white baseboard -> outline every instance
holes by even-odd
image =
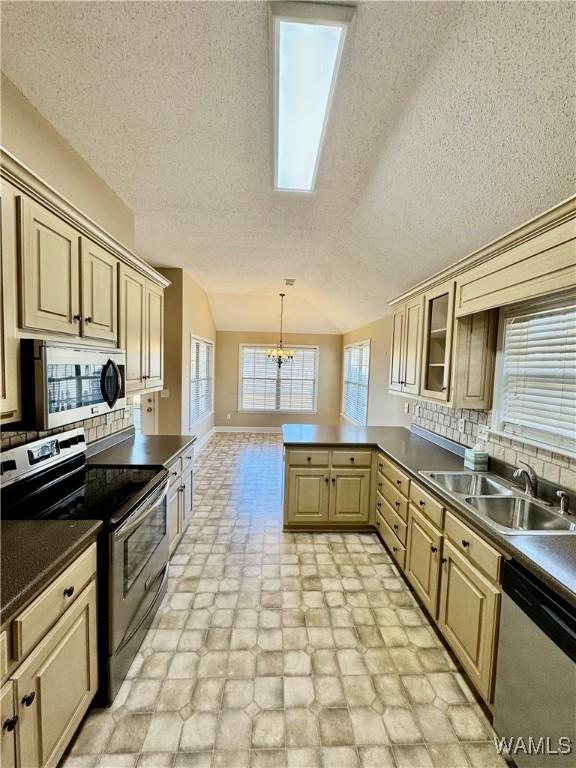
[[[194,443],[194,451],[198,451],[202,450],[205,445],[210,439],[213,435],[215,431],[215,427],[213,427]]]
[[[216,426],[213,428],[214,432],[233,432],[256,433],[281,433],[281,426],[273,427],[236,427]]]

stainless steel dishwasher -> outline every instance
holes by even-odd
[[[511,757],[519,767],[544,768],[576,766],[576,609],[561,598],[534,576],[513,561],[504,564],[502,605],[495,692],[494,727],[500,739],[504,739],[512,747],[502,755]]]

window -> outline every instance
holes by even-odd
[[[275,107],[276,141],[275,188],[281,190],[310,191],[314,189],[318,163],[348,23],[354,12],[353,8],[305,4],[272,3],[274,22]]]
[[[363,425],[367,423],[368,389],[369,377],[370,348],[370,340],[344,346],[344,360],[342,406],[342,415],[347,419],[357,424]]]
[[[506,310],[502,315],[495,415],[494,431],[548,448],[574,454],[576,449],[576,306],[566,298]]]
[[[275,360],[268,360],[265,346],[240,345],[240,367],[239,410],[244,411],[261,411],[305,413],[315,413],[316,403],[318,347],[291,347],[295,353],[292,362],[284,362],[280,369]]]
[[[190,402],[190,427],[212,412],[212,387],[213,343],[192,336],[191,343]]]

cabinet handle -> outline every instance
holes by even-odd
[[[15,728],[18,721],[18,717],[19,716],[15,715],[13,717],[6,719],[3,723],[3,729],[9,732],[12,732]]]
[[[92,317],[90,316],[86,317],[85,318],[85,322],[87,323],[91,323],[92,321]]]
[[[448,558],[444,557],[441,558],[441,563],[444,564],[448,562]]]
[[[79,322],[81,318],[81,315],[79,314],[74,314],[73,317],[74,322]]]
[[[383,465],[384,464],[380,463],[379,462],[378,467],[381,471],[383,469]]]
[[[328,485],[329,481],[329,477],[326,477],[325,480],[325,481]]]
[[[395,503],[394,501],[396,507],[399,508],[400,506],[400,502],[396,500]]]
[[[181,493],[183,493],[185,490],[185,486],[180,486],[179,491]]]
[[[307,457],[307,462],[310,463],[311,461],[311,457],[309,457],[311,456]]]
[[[462,539],[461,543],[464,548],[468,548],[470,546],[470,542],[468,540]]]
[[[146,375],[143,375],[142,378],[142,380],[146,380],[150,377]]]
[[[74,586],[70,586],[64,589],[64,595],[67,597],[72,597],[73,593],[74,595],[75,588]]]
[[[397,478],[396,483],[399,487],[400,486],[402,482],[399,478],[398,480]]]
[[[378,488],[382,488],[382,484],[383,486],[382,482],[378,482]]]
[[[436,553],[438,550],[436,546],[431,546],[431,551],[432,553]]]
[[[23,696],[22,700],[22,704],[27,707],[31,706],[35,699],[36,693],[33,691]]]
[[[398,526],[399,528],[398,524],[393,524],[393,526],[394,530],[398,530]]]
[[[178,472],[176,471],[171,471],[170,474],[172,476],[177,476]]]
[[[393,552],[397,552],[397,550],[398,552],[397,547],[393,546],[392,548]]]
[[[354,463],[355,459],[354,457],[350,457],[350,462],[353,463]]]
[[[193,457],[190,455],[186,456],[185,458],[188,460],[192,460]]]
[[[424,507],[425,506],[425,502],[422,500],[420,500],[419,503],[420,507]]]
[[[446,386],[443,386],[441,389],[442,392],[446,391]]]
[[[332,479],[332,483],[335,484],[336,480],[337,479],[333,477]]]
[[[381,509],[381,503],[379,500],[377,503],[377,508],[380,509]]]

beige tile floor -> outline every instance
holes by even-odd
[[[66,768],[210,768],[345,768],[504,768],[504,762],[494,754],[489,724],[375,535],[347,533],[283,533],[281,521],[282,445],[278,434],[221,433],[214,437],[196,459],[194,517],[172,560],[169,592],[112,708],[92,712],[84,723],[65,762]]]

